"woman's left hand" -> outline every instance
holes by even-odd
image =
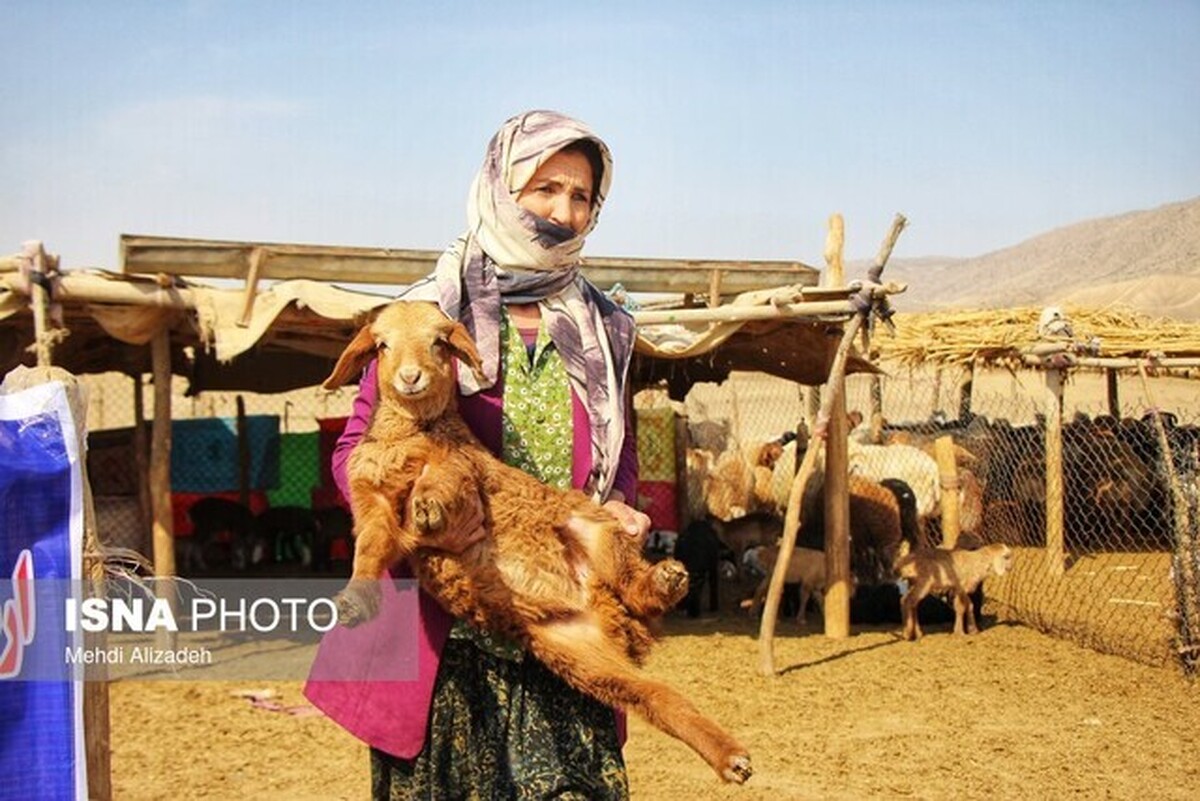
[[[639,547],[643,545],[650,528],[651,522],[647,515],[619,500],[608,500],[601,506],[616,518],[626,533],[637,540]]]

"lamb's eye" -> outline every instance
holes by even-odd
[[[388,345],[386,341],[380,340],[376,342],[376,347],[377,351],[382,352],[388,350]]]

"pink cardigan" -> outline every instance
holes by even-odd
[[[414,601],[403,593],[390,593],[386,584],[383,620],[416,627],[384,638],[364,638],[361,631],[335,627],[323,639],[304,691],[306,697],[334,721],[369,745],[399,758],[413,759],[423,748],[441,652],[453,620],[433,599],[421,590]],[[371,363],[364,373],[347,425],[335,448],[332,460],[333,476],[344,497],[348,497],[347,462],[352,451],[368,427],[378,394],[375,362]],[[500,453],[502,433],[501,420],[503,391],[502,380],[487,391],[458,398],[461,415],[478,438],[494,453]],[[592,467],[588,419],[582,403],[573,391],[573,486],[582,487]],[[637,454],[630,412],[614,487],[632,502],[636,497]],[[393,568],[397,577],[412,577],[410,566],[401,563]],[[618,714],[619,737],[624,742],[624,716]],[[403,651],[416,647],[415,666],[412,653]]]

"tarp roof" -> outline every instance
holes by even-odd
[[[319,384],[331,370],[338,354],[371,312],[391,298],[304,279],[281,281],[255,294],[250,315],[245,315],[246,293],[241,289],[216,288],[173,277],[71,271],[61,275],[54,291],[54,313],[62,319],[53,349],[53,363],[77,374],[116,371],[132,375],[151,372],[148,342],[163,325],[171,331],[173,373],[188,377],[191,393],[218,390],[276,392]],[[659,324],[639,323],[639,340],[633,368],[635,387],[667,381],[673,397],[681,398],[695,381],[722,381],[733,370],[758,371],[807,384],[823,383],[832,357],[828,323],[848,318],[850,289],[819,290],[800,284],[744,294],[716,311],[726,322],[696,322],[687,318],[707,314],[700,310],[653,312],[643,315]],[[33,319],[19,257],[0,259],[0,374],[20,363],[32,364]],[[856,356],[849,361],[848,372],[874,371],[872,365]]]

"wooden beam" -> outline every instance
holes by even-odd
[[[302,279],[355,284],[408,285],[432,272],[441,251],[425,250],[350,247],[185,239],[129,235],[120,236],[120,271],[127,274],[157,274],[234,279],[248,279],[255,250],[260,251],[259,279]],[[797,261],[729,261],[698,259],[668,259],[585,257],[583,271],[592,282],[603,289],[621,282],[629,292],[704,293],[711,291],[713,272],[719,272],[721,293],[728,295],[789,284],[816,285],[819,271]]]

